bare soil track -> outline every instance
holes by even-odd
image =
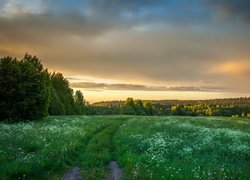
[[[62,180],[82,180],[81,173],[81,171],[79,167],[74,167],[71,171],[67,172],[62,178]]]
[[[110,175],[109,180],[121,180],[122,178],[122,171],[119,167],[116,161],[111,161],[110,164],[110,168],[112,172],[111,177]]]

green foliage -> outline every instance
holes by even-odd
[[[81,91],[79,90],[78,89],[75,93],[74,97],[75,103],[75,112],[78,114],[83,114],[85,109],[85,102],[84,97]]]
[[[92,113],[94,114],[105,115],[106,111],[111,112],[108,114],[119,114],[117,109],[120,109],[120,114],[135,115],[155,115],[159,116],[164,115],[171,115],[192,116],[225,116],[230,117],[236,115],[243,117],[247,117],[250,112],[250,98],[241,98],[225,99],[203,100],[158,100],[160,101],[154,100],[148,100],[142,101],[144,105],[143,104],[143,109],[141,105],[141,100],[132,101],[132,98],[128,98],[127,101],[114,101],[98,102],[94,104],[90,107],[97,110]]]
[[[54,88],[51,88],[51,96],[49,110],[49,114],[52,115],[65,115],[66,113],[65,114],[65,109],[64,105],[59,98]]]
[[[182,114],[181,109],[181,107],[177,104],[176,106],[172,106],[171,109],[171,113],[174,115],[181,115]]]
[[[147,103],[143,104],[142,100],[137,99],[137,100],[133,101],[135,100],[132,98],[127,98],[127,99],[124,103],[121,108],[120,114],[129,115],[142,115],[140,116],[149,115],[153,115],[153,111],[152,107],[150,103]]]
[[[5,57],[0,60],[0,88],[1,86],[0,95],[0,108],[1,112],[0,119],[3,120],[8,119],[14,121],[18,121],[28,119],[38,119],[44,117],[48,114],[49,101],[50,97],[50,86],[49,75],[46,69],[44,69],[38,58],[26,54],[23,59],[19,61],[10,57]]]
[[[140,100],[138,99],[134,101],[135,111],[136,111],[136,115],[147,115],[145,111],[145,109],[143,105],[143,102]]]
[[[114,137],[115,146],[117,151],[117,157],[119,162],[122,166],[125,174],[125,179],[214,179],[249,179],[250,144],[249,140],[250,136],[250,132],[249,128],[250,122],[248,119],[232,118],[206,117],[192,117],[171,116],[167,117],[133,117],[125,122],[118,130]]]
[[[76,91],[75,95],[73,95],[74,93],[72,89],[71,89],[69,85],[69,81],[63,77],[64,76],[60,73],[52,73],[50,76],[52,87],[52,97],[50,103],[50,112],[49,110],[50,115],[64,115],[64,114],[68,115],[72,115],[83,114],[85,109],[85,102],[84,97],[81,91]]]
[[[20,94],[16,91],[18,90],[20,85],[19,78],[21,75],[21,71],[19,66],[19,62],[17,60],[10,57],[5,57],[0,60],[0,110],[0,120],[9,119],[12,117],[16,116],[17,109],[16,104],[12,103],[16,101],[16,97]]]
[[[149,102],[146,102],[145,104],[144,102],[144,106],[146,114],[150,116],[154,115],[153,109],[152,106]]]
[[[124,104],[121,109],[121,114],[128,115],[136,115],[135,105],[134,102],[133,98],[127,98],[126,102]]]
[[[43,66],[37,57],[25,54],[24,58],[20,60],[10,57],[5,57],[0,59],[0,113],[0,120],[10,120],[15,122],[17,121],[39,119],[48,115],[64,115],[83,114],[84,112],[85,102],[82,94],[79,90],[76,93],[74,98],[73,91],[70,87],[68,82],[61,73],[55,73],[49,74],[47,70]]]
[[[197,178],[204,179],[249,179],[249,162],[250,158],[249,151],[250,146],[249,141],[250,133],[249,126],[250,122],[248,118],[197,117],[185,117],[177,116],[161,117],[115,116],[54,116],[45,118],[43,121],[37,121],[24,123],[20,122],[15,124],[0,123],[0,173],[2,179],[60,179],[64,173],[76,165],[80,167],[83,175],[85,179],[101,179],[105,178],[108,172],[107,165],[109,161],[116,160],[122,166],[124,179],[193,179]]]
[[[6,124],[0,124],[1,135],[0,138],[1,143],[0,147],[2,152],[0,157],[0,170],[1,178],[5,179],[17,179],[22,178],[33,179],[37,176],[37,179],[45,179],[59,173],[66,168],[66,165],[75,165],[76,161],[75,157],[77,157],[82,150],[85,150],[88,138],[86,137],[91,137],[102,127],[106,126],[113,121],[108,119],[104,121],[101,119],[92,117],[92,118],[81,117],[73,116],[69,117],[65,116],[66,117],[49,117],[42,121],[26,123]],[[19,136],[15,136],[18,132]]]
[[[111,124],[106,127],[101,131],[91,138],[86,148],[86,150],[80,161],[85,171],[85,178],[88,179],[104,179],[105,177],[105,168],[108,164],[114,157],[112,157],[114,148],[113,150],[112,138],[116,131],[120,126],[123,123],[122,118],[116,118],[118,119]]]
[[[65,79],[61,73],[53,73],[50,77],[51,79],[52,87],[57,95],[59,100],[63,105],[64,111],[65,109],[65,114],[67,115],[78,114],[75,112],[74,101],[73,94],[73,90],[69,87],[69,83],[68,80]],[[53,101],[50,103],[54,103]],[[56,114],[51,114],[54,115]]]
[[[98,106],[86,105],[85,110],[85,112],[84,113],[88,115],[117,115],[122,113],[120,108],[114,107],[104,107]]]

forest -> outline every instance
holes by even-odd
[[[0,121],[7,120],[13,121],[13,122],[25,120],[31,120],[40,119],[49,115],[76,115],[83,114],[85,103],[81,91],[76,91],[75,94],[70,87],[67,79],[65,79],[61,73],[49,73],[48,69],[44,68],[39,59],[35,56],[25,54],[24,58],[20,60],[10,57],[4,57],[0,59],[0,108]]]
[[[133,100],[133,98],[129,98],[125,101],[113,101],[99,102],[92,104],[92,111],[89,113],[103,115],[108,114],[110,115],[113,114],[142,115],[154,115],[159,116],[168,115],[191,116],[225,116],[229,117],[233,116],[238,117],[250,117],[250,98],[246,97],[240,98],[217,99],[207,100],[148,100]]]

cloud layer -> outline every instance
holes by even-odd
[[[213,6],[214,7],[218,10],[218,14],[221,16],[232,18],[235,20],[238,20],[245,23],[250,23],[250,1],[244,0],[208,0],[208,4]]]
[[[207,0],[203,1],[195,0],[176,1],[172,0],[101,0],[75,0],[69,1],[63,0],[2,0],[0,4],[0,56],[10,55],[20,57],[26,52],[34,54],[41,58],[44,64],[51,69],[60,71],[69,76],[86,75],[94,78],[113,79],[122,83],[92,83],[72,84],[73,87],[79,86],[90,89],[89,87],[104,89],[121,90],[168,91],[207,91],[221,89],[225,91],[246,93],[250,92],[249,78],[250,72],[250,54],[249,50],[250,44],[250,16],[249,11],[250,3],[245,0]],[[151,87],[147,84],[156,84]]]
[[[221,90],[213,88],[209,88],[203,87],[204,88],[199,87],[195,87],[189,86],[191,87],[185,86],[168,87],[164,86],[151,86],[147,85],[131,84],[111,84],[103,83],[85,82],[75,82],[70,84],[72,88],[81,88],[85,90],[122,90],[141,91],[193,91],[212,92],[220,92]]]

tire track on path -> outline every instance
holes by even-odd
[[[111,175],[107,179],[118,180],[122,179],[122,170],[118,166],[116,161],[110,161],[113,160],[113,150],[112,138],[115,133],[123,123],[123,120],[117,120],[103,128],[99,128],[97,132],[94,133],[91,137],[85,144],[86,144],[84,153],[80,154],[80,158],[79,165],[75,167],[70,171],[64,174],[61,180],[70,180],[93,179],[102,179],[107,177],[107,167],[108,163],[111,171]]]

